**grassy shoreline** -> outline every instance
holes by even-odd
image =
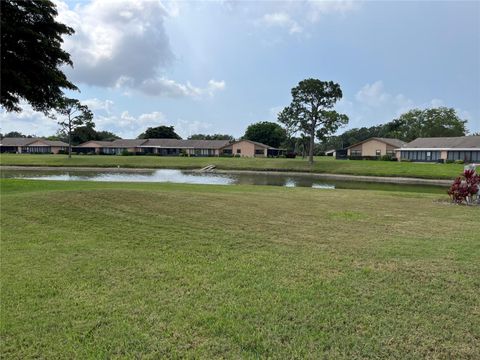
[[[196,358],[476,358],[480,356],[478,305],[480,248],[476,229],[478,209],[437,203],[446,195],[343,190],[327,191],[303,188],[135,183],[111,183],[1,180],[1,317],[2,355],[8,358],[159,358],[163,357]]]
[[[77,155],[70,159],[64,155],[38,155],[16,154],[1,154],[0,159],[0,166],[38,166],[61,167],[110,167],[163,169],[167,168],[176,169],[198,169],[211,164],[222,170],[280,171],[289,172],[321,173],[366,176],[399,177],[406,177],[432,179],[453,179],[463,171],[463,165],[455,164],[437,164],[376,161],[336,160],[330,157],[317,157],[313,166],[305,159],[237,158],[206,157],[167,157],[145,156],[111,156],[89,155]]]

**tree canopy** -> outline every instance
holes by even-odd
[[[286,131],[279,124],[272,122],[264,121],[252,124],[248,126],[243,137],[241,138],[248,140],[259,142],[273,147],[279,147],[285,142],[287,138]]]
[[[72,145],[78,145],[85,142],[93,140],[104,141],[111,141],[116,139],[120,139],[120,137],[113,133],[108,131],[97,131],[95,128],[95,124],[92,122],[87,125],[80,126],[72,130],[71,139]],[[55,135],[50,137],[50,139],[55,140],[59,140],[63,141],[68,142],[68,133],[65,131],[60,131]]]
[[[390,124],[390,132],[392,136],[409,142],[418,137],[448,137],[463,136],[467,133],[466,125],[467,121],[460,119],[454,108],[440,107],[439,108],[423,109],[425,110],[415,109],[411,110],[401,115],[398,119],[394,119]]]
[[[62,65],[72,65],[70,55],[61,48],[62,36],[74,34],[74,29],[56,21],[57,12],[55,4],[49,0],[35,1],[25,1],[3,0],[0,2],[1,14],[1,91],[0,104],[8,111],[21,111],[20,100],[24,99],[36,110],[46,113],[55,108],[56,104],[64,95],[62,89],[77,90],[76,86],[69,81],[61,69]]]
[[[335,132],[339,127],[348,123],[348,117],[333,110],[335,103],[342,98],[342,91],[338,84],[331,81],[323,81],[316,79],[306,79],[299,82],[299,84],[291,90],[292,100],[291,104],[280,112],[277,120],[289,129],[309,137],[310,142],[309,149],[309,162],[313,163],[314,150],[315,144],[315,136],[321,140],[325,139],[328,135]]]
[[[160,138],[173,139],[181,139],[181,138],[175,131],[173,126],[159,126],[157,127],[150,127],[143,133],[138,136],[138,139]]]
[[[33,135],[26,135],[20,132],[16,131],[12,131],[5,134],[0,134],[0,138],[29,138],[36,137]]]
[[[211,135],[205,134],[194,134],[190,136],[189,135],[188,140],[225,140],[234,141],[235,139],[232,135],[224,134],[215,134]]]

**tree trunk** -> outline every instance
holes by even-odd
[[[309,163],[312,165],[314,162],[314,157],[313,159],[314,153],[314,148],[315,132],[315,128],[313,125],[310,132],[310,137],[309,156]]]
[[[71,159],[72,152],[71,139],[71,131],[72,133],[71,129],[70,120],[69,118],[68,136],[68,158]]]

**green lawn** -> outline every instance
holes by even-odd
[[[195,185],[33,181],[25,180],[1,180],[1,358],[129,358],[323,358],[480,359],[480,235],[478,229],[479,209],[445,204],[446,195],[352,190],[327,190],[254,186],[203,186]],[[115,160],[131,160],[123,157],[106,157]],[[166,159],[140,158],[162,162]]]
[[[293,171],[340,174],[382,176],[393,176],[444,179],[453,179],[463,171],[463,165],[453,164],[411,163],[405,162],[370,161],[336,160],[331,157],[317,157],[314,166],[310,166],[307,160],[299,158],[295,159],[255,158],[185,157],[130,156],[109,156],[81,155],[75,156],[71,159],[64,155],[39,155],[17,154],[1,154],[0,159],[0,165],[41,166],[109,167],[144,168],[165,168],[188,169],[198,169],[209,164],[214,164],[220,169],[243,170],[262,170]]]

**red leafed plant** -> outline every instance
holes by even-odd
[[[478,194],[480,186],[480,175],[478,175],[474,169],[465,169],[463,175],[456,178],[448,191],[448,193],[453,202],[460,204],[465,203],[468,205],[479,201],[479,194]]]

